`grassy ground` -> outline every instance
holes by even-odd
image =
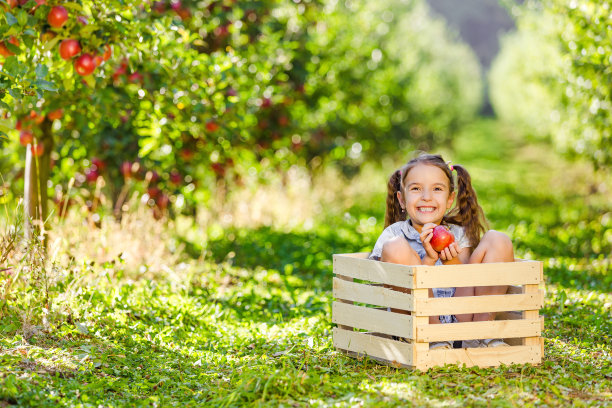
[[[612,406],[611,308],[612,196],[609,181],[591,173],[585,165],[564,163],[544,146],[523,147],[494,122],[483,122],[463,134],[451,159],[466,166],[472,173],[478,194],[493,227],[510,233],[520,257],[544,260],[547,283],[544,363],[540,366],[522,365],[483,369],[448,366],[423,372],[388,368],[366,359],[356,360],[341,355],[330,345],[331,253],[364,251],[370,249],[382,228],[384,175],[393,169],[371,169],[347,188],[351,193],[316,215],[301,228],[252,227],[205,228],[175,224],[162,240],[184,250],[172,253],[155,252],[156,259],[135,266],[119,255],[103,263],[79,255],[78,243],[70,241],[69,265],[54,269],[49,285],[50,316],[40,314],[46,298],[31,269],[28,283],[20,293],[10,289],[11,276],[4,275],[0,327],[0,406],[201,406],[355,406],[404,406],[410,403],[419,406]],[[152,254],[159,231],[139,228]],[[128,248],[139,235],[123,233],[124,241],[115,247]],[[89,242],[99,242],[92,231]],[[74,237],[85,234],[75,230]]]

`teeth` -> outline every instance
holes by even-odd
[[[434,208],[430,207],[421,207],[420,206],[419,211],[424,212],[433,212],[434,210]]]

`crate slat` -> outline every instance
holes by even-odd
[[[491,312],[498,312],[520,310],[528,310],[539,309],[542,307],[544,297],[543,290],[536,293],[509,295],[470,296],[462,297],[438,298],[416,299],[416,316],[430,316],[456,314]]]
[[[349,257],[353,258],[366,259],[369,257],[370,253],[371,252],[359,252],[357,253],[352,253],[338,254],[334,254],[344,257]]]
[[[377,261],[344,255],[335,254],[333,257],[333,270],[334,274],[347,276],[357,279],[386,284],[407,288],[414,288],[413,270],[411,266],[390,263]]]
[[[523,344],[529,346],[541,346],[543,349],[543,343],[540,338],[536,336],[540,336],[540,333],[535,336],[528,337],[523,340]],[[523,314],[525,319],[539,319],[539,308],[533,308],[533,310],[526,310]],[[534,293],[540,290],[539,289],[538,285],[525,285],[525,293]],[[543,325],[543,323],[540,324]]]
[[[351,282],[333,277],[333,295],[335,299],[339,299],[358,302],[410,311],[413,310],[413,297],[412,295],[379,286],[374,286],[366,284]]]
[[[412,357],[412,344],[384,338],[365,333],[349,331],[337,328],[333,328],[333,341],[334,347],[361,355],[366,355],[371,357],[385,360],[390,363],[396,363],[409,366],[413,366]]]
[[[536,261],[495,263],[477,264],[446,265],[442,268],[438,266],[416,266],[412,267],[415,278],[415,286],[421,288],[484,286],[513,285],[538,284],[543,280],[542,273],[542,262]]]
[[[386,334],[409,338],[413,338],[412,321],[412,316],[398,313],[394,313],[383,310],[348,304],[334,301],[332,305],[332,322],[338,324],[381,333]]]
[[[467,366],[489,367],[504,364],[520,364],[529,363],[536,364],[540,363],[542,356],[540,346],[512,346],[508,347],[476,348],[444,350],[429,350],[422,355],[415,367],[422,370],[435,366],[442,366],[445,364],[464,364]]]
[[[499,338],[533,337],[541,335],[541,322],[539,318],[538,319],[504,320],[442,324],[433,324],[417,327],[417,341],[426,341],[430,342],[448,340],[465,340],[476,339]]]

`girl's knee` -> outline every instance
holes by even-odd
[[[505,234],[501,232],[493,230],[490,230],[486,232],[481,241],[486,243],[489,247],[493,249],[497,252],[509,253],[513,253],[513,246],[512,242],[509,237]]]
[[[396,237],[384,243],[382,250],[381,257],[381,261],[386,262],[408,265],[413,265],[420,264],[420,258],[414,249],[400,237]]]

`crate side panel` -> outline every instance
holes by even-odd
[[[468,366],[490,367],[505,364],[523,364],[527,363],[536,364],[540,364],[542,359],[541,351],[539,346],[511,346],[509,347],[479,348],[475,348],[444,350],[428,350],[420,359],[417,368],[422,369],[426,369],[435,366],[442,366],[446,364],[464,364]]]
[[[539,319],[529,320],[520,319],[522,320],[501,320],[477,322],[454,323],[448,324],[433,324],[417,327],[417,341],[426,341],[428,342],[450,340],[462,340],[496,338],[535,337],[541,335],[541,322]]]
[[[513,311],[538,309],[542,307],[544,295],[543,290],[536,293],[504,295],[472,296],[461,297],[439,298],[416,299],[416,316],[430,316],[456,314]]]
[[[537,284],[542,281],[541,262],[535,261],[527,261],[523,262],[517,262],[474,264],[451,265],[437,266],[419,266],[413,267],[415,276],[415,283],[418,288],[457,287],[478,286],[518,285],[531,284]]]
[[[385,360],[392,364],[395,363],[410,366],[413,364],[412,359],[412,344],[384,338],[365,333],[355,332],[334,328],[333,331],[333,345],[337,348],[362,355],[366,355]]]
[[[389,311],[353,305],[334,301],[332,305],[332,321],[333,323],[386,334],[409,338],[413,338],[412,321],[412,316],[404,314],[389,312]]]
[[[413,296],[408,294],[382,287],[359,283],[351,282],[333,277],[333,294],[334,298],[375,305],[388,307],[411,311],[413,308]]]
[[[338,256],[355,258],[362,259],[366,259],[369,257],[370,253],[371,252],[360,252],[356,253],[352,253],[338,254],[333,254]]]
[[[340,255],[333,255],[333,272],[337,275],[342,275],[356,279],[365,280],[377,283],[382,283],[397,286],[404,288],[412,288],[414,285],[412,267],[404,265],[396,264]]]

